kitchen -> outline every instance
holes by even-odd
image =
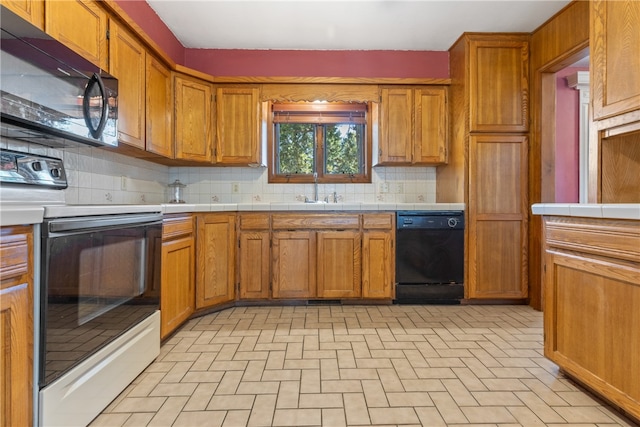
[[[279,202],[284,205],[295,204],[298,195],[313,195],[314,184],[275,185],[269,184],[264,167],[250,168],[242,167],[208,168],[181,166],[166,166],[105,150],[90,148],[64,150],[64,159],[71,187],[65,191],[65,202],[71,204],[92,205],[115,204],[163,204],[167,199],[167,184],[179,179],[187,185],[184,196],[189,203],[181,206],[163,205],[164,213],[175,214],[180,212],[242,210],[263,211],[267,202]],[[340,184],[319,184],[321,198],[335,191],[344,201],[340,208],[348,211],[354,208],[350,203],[369,203],[378,206],[383,203],[405,206],[423,206],[441,202],[449,207],[458,208],[467,201],[464,179],[454,179],[464,175],[464,157],[454,151],[459,148],[454,144],[451,148],[449,165],[445,167],[388,166],[380,168],[372,168],[372,185]],[[532,299],[540,293],[535,277],[540,273],[530,266],[528,270],[517,271],[507,279],[511,284],[499,298],[519,302],[528,295]],[[501,140],[504,147],[511,147],[523,156],[528,150],[519,148],[528,127],[527,104],[508,117],[521,121],[507,127],[506,137],[515,139]],[[536,217],[531,217],[531,225],[527,224],[530,214],[526,196],[518,202],[518,217],[511,216],[506,228],[520,230],[520,237],[531,233],[539,239],[541,230],[535,228]],[[520,267],[529,260],[531,266],[537,255],[534,246],[529,246],[527,259],[527,246],[536,242],[534,237],[529,245],[526,238],[515,244],[524,247],[523,251],[513,250],[513,246],[499,248],[499,253],[522,253],[522,258],[504,257]],[[426,78],[409,80],[410,84],[420,85],[427,82],[427,86],[447,84],[448,75],[439,68]],[[129,144],[120,144],[140,158],[157,155],[156,148],[148,151],[137,148],[129,137],[136,136],[133,129],[124,139],[129,139]],[[487,277],[465,277],[465,284],[478,284],[476,297],[492,299],[491,290],[481,288]],[[554,200],[535,194],[540,188],[528,191],[525,179],[522,194],[528,193],[529,202]],[[453,50],[442,60],[442,55],[438,54],[426,62],[443,64],[447,70],[449,55],[453,58]],[[145,21],[136,19],[134,3],[125,2],[121,5],[141,26]],[[536,54],[535,36],[531,42],[531,58],[546,66],[548,58],[543,61]],[[278,80],[265,79],[264,85],[273,88],[274,92],[283,93]],[[529,175],[535,176],[541,172],[540,165],[536,170],[534,160],[530,158]],[[578,52],[585,44],[583,27],[583,39],[566,48]],[[206,76],[193,71],[184,79],[190,81],[195,77],[206,82]],[[534,108],[537,92],[531,90],[533,122],[539,111]],[[466,223],[469,228],[482,231],[484,225],[480,221]],[[166,42],[165,52],[174,53],[175,42]],[[318,79],[317,85],[335,83],[331,78]],[[361,90],[351,95],[366,99],[368,94]],[[359,83],[357,77],[339,82],[343,84]],[[491,260],[480,258],[484,252],[480,246],[479,266]],[[238,81],[218,81],[214,78],[214,83],[234,85]],[[213,226],[212,231],[233,228],[224,225]],[[7,148],[19,150],[25,146],[11,144]],[[627,116],[632,125],[635,117],[633,111]],[[483,213],[485,221],[495,221],[499,218],[492,218]],[[457,96],[453,84],[449,95],[453,98]],[[188,70],[178,64],[175,68],[182,73]],[[153,34],[159,27],[153,25],[148,34]],[[154,49],[156,61],[163,54]],[[467,204],[468,212],[479,207]],[[296,96],[305,97],[304,91],[299,90]],[[492,141],[481,140],[489,148]],[[531,74],[532,86],[537,83]],[[358,233],[370,232],[358,228]],[[570,38],[564,38],[567,43],[573,42]],[[452,66],[451,79],[456,68]],[[452,135],[452,141],[461,141]],[[527,167],[520,170],[526,175]],[[585,38],[588,44],[588,27]],[[445,189],[439,195],[438,188]],[[451,119],[454,126],[459,122]],[[495,128],[484,131],[496,132]],[[536,141],[532,134],[530,141]],[[150,37],[143,33],[142,38]],[[208,75],[221,75],[216,72]],[[152,40],[151,47],[157,42]],[[45,150],[42,154],[51,153]]]

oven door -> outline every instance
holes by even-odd
[[[40,360],[39,387],[43,388],[101,348],[159,309],[159,245],[161,234],[161,214],[134,214],[52,219],[45,221],[42,238],[42,262],[40,314]]]

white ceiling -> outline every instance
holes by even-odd
[[[447,50],[463,32],[532,32],[571,1],[567,0],[512,0],[508,1],[462,0],[439,1],[435,0],[278,0],[146,0],[183,45],[188,48],[229,49],[292,49],[315,50]]]

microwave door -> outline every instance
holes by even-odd
[[[104,130],[108,116],[108,100],[104,84],[100,76],[95,72],[88,82],[83,97],[83,114],[88,130],[95,139],[100,139]]]

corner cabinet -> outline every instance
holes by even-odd
[[[196,251],[197,255],[196,266],[196,309],[208,308],[218,304],[233,301],[235,297],[235,255],[236,233],[235,229],[236,217],[235,213],[210,213],[196,215]]]
[[[212,101],[212,85],[204,81],[181,74],[175,74],[174,86],[175,98],[175,114],[174,118],[175,130],[175,159],[211,164],[213,160],[212,137]]]
[[[108,70],[108,43],[107,38],[108,16],[106,11],[100,6],[99,2],[90,0],[69,0],[65,1],[53,0],[45,0],[45,32],[88,60],[103,69]]]
[[[449,90],[445,87],[400,87],[382,86],[380,94],[378,163],[382,165],[436,165],[446,163],[447,159],[448,129],[447,94]]]
[[[215,153],[215,162],[224,165],[245,165],[261,163],[260,152],[260,119],[259,86],[243,86],[241,87],[217,87],[215,99],[216,116]]]
[[[0,232],[0,374],[0,418],[3,426],[26,426],[32,424],[33,378],[33,265],[33,232],[31,227],[23,226],[1,227]]]
[[[178,328],[195,310],[195,291],[194,287],[195,277],[194,271],[195,265],[195,252],[193,230],[193,218],[189,215],[173,215],[164,217],[163,224],[163,230],[161,258],[161,339],[165,338]]]

